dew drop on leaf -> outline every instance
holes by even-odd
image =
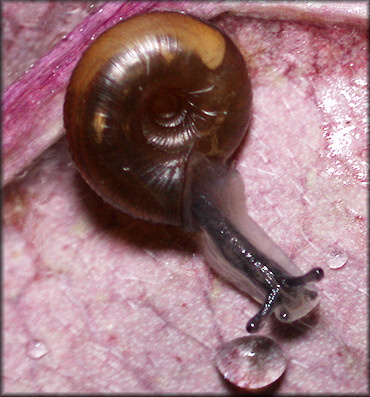
[[[31,340],[27,345],[27,354],[30,358],[38,360],[39,359],[46,355],[49,351],[45,343],[39,340]]]
[[[214,360],[216,366],[225,379],[236,386],[248,390],[259,389],[269,385],[279,379],[286,369],[287,361],[279,345],[270,338],[258,335],[254,335],[238,338],[230,341],[220,346],[217,351]]]
[[[330,255],[328,259],[328,266],[332,269],[338,269],[344,266],[347,262],[349,258],[347,253],[343,251],[338,251],[340,250],[336,251],[333,251]]]

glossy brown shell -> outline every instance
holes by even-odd
[[[187,164],[191,156],[204,156],[215,161],[225,162],[241,142],[250,118],[251,87],[244,59],[238,49],[227,36],[217,29],[198,19],[182,13],[162,12],[136,16],[118,24],[101,35],[84,54],[73,73],[67,92],[64,109],[64,120],[71,154],[84,178],[94,190],[113,206],[136,217],[162,223],[183,225],[184,188],[188,180]]]

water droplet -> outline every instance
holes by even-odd
[[[27,348],[27,353],[30,358],[35,359],[40,359],[48,353],[49,351],[45,343],[39,340],[35,339],[33,339],[28,343]]]
[[[24,171],[16,175],[16,178],[20,180],[21,179],[25,178],[27,175],[29,171],[29,169],[25,169]]]
[[[328,262],[328,266],[332,269],[337,269],[342,267],[347,263],[348,259],[348,255],[346,252],[338,250],[334,250],[336,251],[332,251],[329,255]]]
[[[287,361],[280,347],[272,339],[258,335],[252,335],[235,339],[224,344],[219,347],[214,359],[215,364],[222,375],[230,382],[240,388],[249,390],[258,389],[269,385],[279,379],[286,369]]]

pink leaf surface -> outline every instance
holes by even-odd
[[[235,164],[245,181],[248,212],[304,271],[318,265],[324,268],[326,276],[319,286],[321,296],[320,307],[302,321],[286,326],[271,318],[262,333],[278,341],[289,361],[285,376],[271,389],[278,393],[366,393],[368,384],[366,363],[367,349],[366,191],[367,183],[367,73],[368,51],[366,3],[342,3],[118,2],[97,4],[90,10],[76,2],[72,24],[66,28],[66,17],[57,18],[50,3],[32,3],[34,15],[42,15],[43,25],[42,35],[39,21],[22,2],[17,6],[3,2],[4,63],[9,68],[7,88],[3,95],[3,160],[4,206],[3,211],[4,263],[3,328],[4,332],[3,391],[9,393],[34,392],[139,392],[219,392],[234,390],[219,376],[211,359],[221,342],[245,335],[245,323],[257,310],[256,304],[211,272],[196,247],[197,238],[176,228],[137,221],[112,209],[93,193],[82,180],[71,160],[64,135],[62,108],[69,77],[84,49],[102,32],[119,21],[137,13],[158,9],[184,10],[212,21],[226,31],[241,48],[250,70],[254,96],[252,125],[235,158]],[[26,70],[27,48],[35,48],[33,66]],[[67,15],[71,3],[56,3],[62,15]],[[46,34],[48,43],[39,47],[35,44]],[[30,42],[26,45],[14,37],[14,32]],[[18,59],[26,61],[12,74]]]

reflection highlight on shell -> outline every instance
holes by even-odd
[[[180,226],[186,230],[201,234],[206,260],[216,272],[263,304],[262,308],[247,324],[247,331],[256,332],[261,328],[270,313],[275,312],[281,321],[293,321],[311,311],[318,304],[318,292],[311,282],[320,280],[324,274],[321,268],[315,268],[303,275],[297,268],[245,212],[243,182],[238,172],[230,166],[229,160],[245,135],[251,115],[252,87],[243,55],[229,37],[215,26],[187,14],[172,12],[156,12],[132,17],[116,25],[101,35],[83,55],[72,75],[68,88],[64,108],[64,120],[71,154],[81,174],[93,190],[114,207],[134,217],[150,221]]]

